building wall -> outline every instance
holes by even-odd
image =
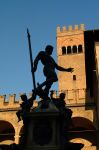
[[[97,71],[98,85],[98,92],[99,90],[99,42],[95,42],[95,48],[96,56],[97,70],[95,71]],[[97,108],[98,112],[98,121],[99,119],[99,92],[98,95],[98,99],[97,104],[98,110]]]
[[[90,93],[87,88],[86,81],[86,73],[85,54],[85,45],[84,36],[85,28],[83,24],[79,25],[81,26],[75,25],[74,29],[72,26],[67,27],[69,28],[67,30],[65,26],[61,28],[59,27],[57,27],[57,47],[58,61],[58,65],[59,65],[65,68],[72,67],[74,68],[74,72],[72,73],[66,72],[62,72],[58,71],[59,88],[59,92],[65,92],[66,94],[66,98],[65,100],[68,107],[72,109],[73,113],[72,117],[74,122],[74,127],[73,127],[76,133],[76,135],[79,134],[78,138],[72,137],[71,141],[78,142],[82,142],[82,140],[84,144],[84,148],[82,149],[96,149],[96,146],[93,147],[92,144],[93,143],[96,145],[97,140],[94,141],[94,138],[92,141],[92,137],[88,138],[89,136],[88,137],[89,132],[96,136],[96,131],[98,128],[97,118],[97,114],[96,105],[94,105],[94,98],[90,96]],[[79,46],[83,47],[81,48],[83,49],[79,51]],[[82,132],[85,133],[82,139]],[[72,134],[72,133],[73,132],[69,133]],[[86,142],[84,142],[85,139]],[[88,57],[87,60],[88,62]],[[80,136],[81,134],[81,138]],[[85,134],[85,138],[84,136]]]
[[[97,97],[97,110],[98,124],[98,140],[99,138],[99,42],[95,42],[95,46],[96,58],[97,70],[96,68],[97,80],[97,89],[96,93]],[[98,143],[98,150],[99,148],[99,141]]]

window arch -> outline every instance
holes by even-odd
[[[62,55],[66,54],[66,47],[64,45],[62,48]]]
[[[83,51],[82,46],[83,45],[78,45],[78,53],[81,53]]]
[[[71,54],[72,53],[71,48],[71,46],[68,46],[67,49],[67,54]]]
[[[73,53],[77,53],[77,46],[75,45],[72,47]]]

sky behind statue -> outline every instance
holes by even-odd
[[[26,92],[27,93],[31,92],[33,88],[32,85],[32,81],[30,65],[28,45],[27,34],[27,29],[28,27],[31,35],[31,41],[33,53],[33,57],[36,58],[35,57],[40,50],[44,50],[45,46],[48,44],[50,44],[54,46],[53,56],[57,62],[56,39],[56,30],[57,26],[61,27],[65,25],[68,27],[70,25],[81,24],[85,24],[86,29],[99,29],[99,0],[90,0],[84,1],[78,0],[72,1],[68,0],[8,0],[10,1],[4,0],[0,0],[0,70],[0,95],[7,94],[12,94],[16,93],[17,94]],[[43,74],[39,68],[37,73],[36,71],[36,80],[41,83],[45,80]],[[52,87],[53,89],[57,89],[57,83],[55,83]]]

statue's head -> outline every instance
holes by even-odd
[[[65,93],[60,93],[60,99],[64,100],[65,98]]]
[[[53,46],[51,45],[47,45],[45,49],[45,50],[50,56],[52,54],[53,50]]]
[[[27,98],[26,94],[23,94],[19,97],[21,97],[22,101],[26,101],[27,99]]]

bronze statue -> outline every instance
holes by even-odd
[[[55,69],[59,70],[60,71],[73,72],[73,68],[64,68],[58,65],[51,56],[53,51],[53,46],[49,45],[47,45],[45,49],[45,51],[40,51],[36,57],[34,61],[33,71],[35,72],[37,69],[38,62],[39,62],[40,60],[43,65],[44,66],[43,71],[45,78],[46,76],[46,81],[45,81],[41,84],[38,86],[37,90],[42,88],[44,85],[45,87],[43,91],[43,92],[46,97],[48,97],[49,91],[51,87],[54,82],[58,81],[57,75],[55,71]],[[40,89],[39,91],[41,91]]]

